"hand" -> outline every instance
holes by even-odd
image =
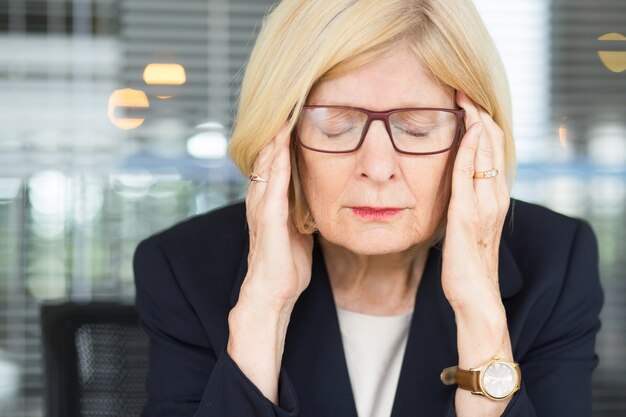
[[[313,239],[311,235],[305,235],[298,232],[291,221],[288,200],[288,191],[291,175],[290,150],[290,135],[286,123],[273,140],[263,148],[254,164],[254,172],[269,182],[251,182],[246,195],[246,213],[250,238],[250,249],[248,259],[248,273],[242,285],[242,292],[255,302],[262,302],[265,307],[280,309],[294,305],[299,296],[309,284],[311,275]]]
[[[458,92],[456,98],[458,105],[466,111],[465,122],[468,129],[462,140],[454,163],[451,198],[447,215],[447,226],[443,249],[442,284],[445,295],[452,306],[465,305],[484,301],[485,297],[495,303],[501,304],[498,277],[498,260],[500,239],[504,221],[510,202],[506,181],[504,149],[504,134],[488,113],[473,102],[463,92]],[[473,179],[474,171],[486,171],[496,167],[498,174],[495,178]]]

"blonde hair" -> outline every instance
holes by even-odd
[[[465,93],[487,111],[504,132],[507,182],[510,191],[515,173],[515,153],[512,129],[512,118],[509,88],[504,69],[495,46],[471,0],[283,0],[266,17],[247,65],[239,97],[239,105],[228,153],[242,173],[247,176],[252,170],[255,161],[262,148],[273,139],[287,119],[289,128],[293,130],[311,89],[321,80],[336,77],[360,66],[374,61],[402,41],[408,44],[436,82]],[[292,221],[301,233],[310,233],[316,229],[303,194],[297,169],[294,147],[292,146],[292,178],[289,195]]]

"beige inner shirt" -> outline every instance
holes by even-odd
[[[397,316],[377,316],[349,311],[337,307],[340,329],[353,393],[359,417],[390,417],[408,336],[412,312]]]

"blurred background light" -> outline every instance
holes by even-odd
[[[143,124],[145,117],[136,117],[134,113],[138,110],[143,111],[149,107],[149,102],[146,94],[142,91],[127,88],[116,90],[110,95],[108,106],[108,117],[112,124],[121,129],[126,130],[135,129]],[[124,112],[132,113],[125,117]]]
[[[619,73],[626,71],[626,38],[624,35],[617,33],[609,33],[599,37],[598,40],[603,41],[620,41],[624,42],[623,51],[599,51],[598,54],[603,64],[612,72]]]
[[[47,239],[55,239],[60,237],[66,229],[66,215],[68,208],[68,198],[69,188],[68,179],[64,174],[59,171],[51,170],[45,170],[34,174],[30,179],[28,185],[28,190],[31,206],[32,230],[38,236]]]
[[[146,66],[143,73],[143,78],[146,84],[151,85],[183,85],[186,81],[186,72],[183,66],[179,64],[155,63],[151,63]]]
[[[214,122],[207,122],[197,126],[197,128],[205,129],[205,131],[195,134],[187,140],[187,152],[193,157],[201,159],[223,159],[227,157],[227,147],[228,145],[224,127],[220,123]]]
[[[37,173],[32,176],[29,181],[29,194],[32,207],[37,213],[48,215],[64,215],[67,209],[67,177],[59,171],[51,170],[45,170]]]
[[[187,82],[186,71],[182,64],[168,63],[151,63],[146,66],[143,72],[143,80],[149,87],[148,92],[158,98],[163,100],[168,99],[178,93],[178,88]]]
[[[567,146],[567,127],[565,124],[561,124],[561,126],[559,128],[559,137],[560,143],[563,148],[566,148]]]

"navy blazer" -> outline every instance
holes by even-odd
[[[244,203],[239,203],[189,219],[141,242],[135,253],[136,308],[150,339],[150,369],[147,381],[149,399],[142,415],[152,417],[196,416],[201,417],[357,417],[335,306],[322,252],[316,242],[314,247],[311,283],[295,304],[288,328],[278,386],[279,402],[276,406],[247,378],[226,351],[228,333],[228,314],[237,301],[240,287],[247,270],[248,236]],[[512,200],[502,234],[499,262],[499,278],[501,294],[506,311],[514,358],[521,366],[523,383],[503,414],[509,417],[554,416],[591,417],[591,375],[599,360],[594,350],[596,335],[600,327],[599,315],[603,302],[603,292],[599,280],[596,238],[587,222],[558,214],[538,205]],[[443,293],[440,278],[442,260],[440,244],[431,247],[416,299],[391,417],[455,417],[454,398],[455,386],[444,386],[440,380],[441,369],[458,363],[456,328],[453,312]]]

